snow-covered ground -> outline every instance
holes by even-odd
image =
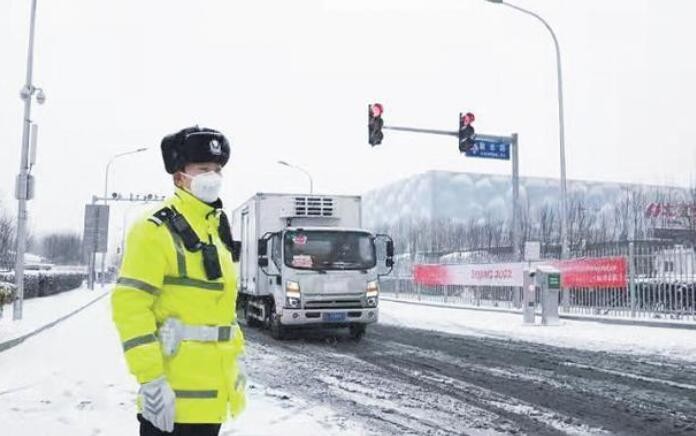
[[[590,321],[561,320],[561,326],[523,325],[521,314],[456,308],[443,308],[410,303],[399,302],[382,299],[380,303],[380,323],[466,335],[483,336],[526,341],[558,346],[598,351],[603,351],[644,354],[657,354],[677,359],[696,361],[696,330],[628,325],[615,325]]]
[[[92,292],[80,289],[60,295],[27,301],[24,320],[19,323],[5,319],[0,324],[4,329],[0,341],[23,334],[72,312],[99,297],[95,302],[67,319],[14,347],[0,353],[0,435],[20,436],[25,435],[69,436],[78,435],[137,435],[134,400],[138,386],[127,371],[116,332],[111,320],[109,290]],[[610,325],[587,321],[563,320],[560,326],[524,326],[520,314],[432,307],[388,301],[381,301],[380,323],[472,336],[498,338],[584,349],[661,355],[696,362],[696,331],[653,327]],[[251,377],[247,409],[239,419],[225,424],[220,435],[350,435],[375,434],[353,409],[340,408],[337,402],[317,400],[322,396],[289,390],[296,385],[298,375],[286,370],[299,364],[292,359],[311,364],[317,352],[325,356],[327,346],[322,342],[298,340],[278,345],[259,332],[249,332],[250,341],[248,349],[250,361],[257,363],[278,358],[277,373],[291,375],[288,383]],[[349,379],[350,371],[339,364],[332,372],[317,371],[314,377],[325,378],[335,373],[342,384]],[[645,383],[658,383],[666,389],[680,384],[681,380],[657,380],[649,373],[636,375]],[[369,353],[369,332],[367,343],[351,348],[350,343],[336,345],[341,352]],[[383,386],[370,394],[382,399],[388,389]],[[408,384],[394,387],[401,397],[409,389]],[[352,393],[350,385],[345,392],[328,394],[338,397]],[[255,367],[256,375],[260,377],[269,368]],[[407,350],[402,346],[393,358],[400,356]],[[691,383],[679,388],[690,390],[696,389]],[[377,330],[372,333],[384,335],[390,333]],[[468,360],[460,364],[476,365]],[[620,371],[622,379],[628,376]],[[306,360],[302,352],[309,353]]]
[[[128,374],[117,334],[111,320],[109,298],[102,298],[91,306],[53,327],[0,354],[0,435],[22,436],[37,435],[47,436],[106,435],[120,436],[137,434],[134,399],[138,386],[133,378]],[[363,434],[363,429],[324,406],[316,406],[296,396],[265,387],[251,380],[249,390],[248,407],[239,420],[227,423],[220,435],[279,435],[300,434],[304,435]],[[43,314],[44,321],[59,316],[48,316],[68,313],[88,301],[83,290],[76,290],[60,296],[27,301],[25,308],[27,326],[14,326],[13,333],[28,331],[41,323],[33,319]]]
[[[98,287],[93,290],[83,287],[74,290],[50,296],[28,299],[24,300],[22,320],[14,321],[12,305],[5,305],[3,316],[0,320],[0,344],[32,332],[73,312],[108,293],[110,288],[102,289]]]

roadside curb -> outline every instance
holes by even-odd
[[[90,306],[110,294],[110,291],[107,291],[82,306],[81,306],[65,315],[49,323],[19,337],[0,343],[0,352],[2,352],[12,348],[22,343],[27,339],[40,333],[66,320]]]
[[[687,324],[671,322],[663,322],[647,320],[643,321],[617,318],[615,319],[600,317],[560,314],[560,318],[577,321],[597,322],[606,324],[654,327],[677,329],[696,330],[696,323],[692,324]],[[441,308],[478,311],[512,314],[521,316],[521,311],[511,309],[507,309],[488,307],[479,307],[455,305],[449,305],[441,303],[421,302],[409,300],[403,300],[380,296],[380,300],[398,303]]]

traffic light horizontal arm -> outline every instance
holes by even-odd
[[[389,126],[383,126],[383,129],[389,130],[410,132],[432,134],[452,136],[458,136],[458,131],[451,131],[405,127]],[[512,136],[503,136],[483,134],[476,134],[474,139],[478,140],[498,142],[503,142],[512,144],[514,140]]]
[[[402,131],[421,133],[434,134],[441,135],[454,136],[458,136],[458,132],[454,131],[449,131],[429,129],[424,129],[407,127],[387,126],[383,126],[383,129],[389,130]]]

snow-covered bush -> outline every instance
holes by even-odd
[[[81,286],[86,277],[86,273],[76,272],[40,271],[26,271],[24,277],[24,298],[31,298],[51,295],[77,288]],[[13,272],[7,273],[0,273],[0,281],[11,283],[15,281]]]
[[[9,282],[0,281],[0,306],[12,303],[14,299],[15,295],[15,286]]]

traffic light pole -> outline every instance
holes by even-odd
[[[521,260],[520,222],[519,193],[519,163],[518,134],[514,133],[510,136],[505,136],[482,134],[476,134],[474,139],[478,140],[496,142],[504,142],[510,144],[510,152],[512,164],[512,194],[513,198],[511,234],[514,261]],[[406,127],[394,126],[385,126],[381,129],[388,130],[451,136],[459,137],[459,131],[452,131]]]

